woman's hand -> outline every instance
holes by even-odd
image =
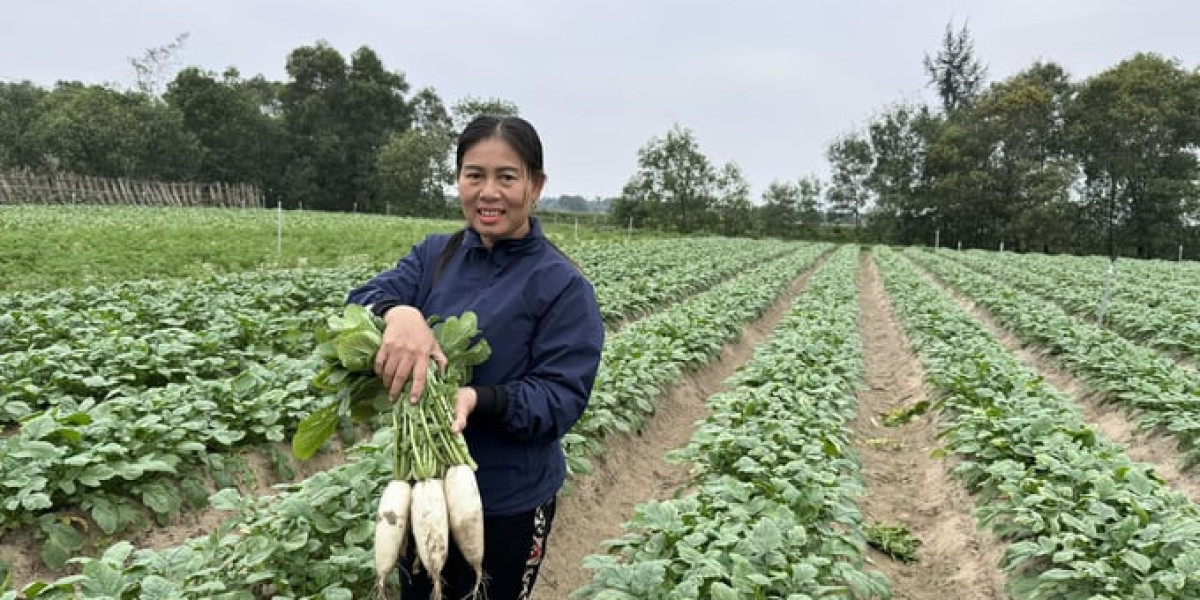
[[[397,306],[384,313],[385,328],[380,347],[375,359],[375,372],[379,374],[393,401],[397,400],[407,381],[411,379],[410,401],[416,403],[422,394],[427,378],[428,359],[432,357],[441,370],[446,366],[446,359],[424,317],[417,308],[409,306]]]
[[[451,433],[461,433],[466,427],[469,414],[473,411],[477,403],[478,398],[476,390],[472,387],[462,387],[458,389],[455,397],[454,408],[455,417],[451,425]]]

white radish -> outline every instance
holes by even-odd
[[[407,539],[407,525],[412,497],[411,487],[407,481],[392,480],[387,486],[382,494],[377,512],[374,547],[376,580],[375,593],[376,597],[383,597],[387,578],[395,566]]]
[[[450,532],[457,548],[475,572],[476,580],[470,598],[477,597],[483,578],[484,530],[482,504],[474,472],[468,465],[457,465],[448,468],[444,481],[444,485]]]
[[[411,509],[412,528],[417,553],[433,584],[432,600],[442,600],[442,582],[440,574],[447,561],[449,545],[448,518],[442,479],[419,480],[414,486]]]

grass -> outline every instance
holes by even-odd
[[[269,209],[231,209],[124,206],[0,206],[0,292],[49,289],[109,283],[128,279],[187,277],[261,269],[341,266],[351,264],[391,265],[429,232],[450,232],[461,226],[461,221],[415,219],[377,215],[291,211],[283,211],[282,245],[278,238],[279,212]],[[624,232],[567,224],[545,224],[548,235],[557,242],[625,236]]]

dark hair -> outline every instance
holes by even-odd
[[[528,170],[531,177],[535,179],[544,178],[543,150],[540,138],[532,125],[527,121],[519,117],[513,116],[500,117],[488,115],[483,115],[476,118],[466,125],[458,138],[456,154],[456,175],[461,172],[463,158],[467,151],[481,141],[495,137],[502,139],[516,152]]]

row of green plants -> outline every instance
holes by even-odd
[[[207,496],[205,476],[224,488],[233,478],[222,456],[251,447],[273,448],[319,401],[306,387],[318,369],[314,360],[277,356],[262,366],[251,361],[238,376],[207,380],[192,376],[187,383],[146,389],[124,388],[100,402],[86,398],[78,403],[55,405],[49,410],[29,416],[20,429],[0,441],[0,487],[8,493],[0,507],[0,531],[33,525],[42,544],[40,552],[43,562],[56,570],[84,546],[85,538],[73,522],[63,520],[63,511],[82,510],[104,535],[113,536],[145,523],[147,514],[162,523],[184,508],[202,506]],[[666,274],[678,274],[681,284],[659,288],[676,292],[671,299],[661,292],[656,301],[663,303],[695,293],[703,282],[687,276],[686,272],[710,272],[705,266],[681,261]],[[597,291],[601,306],[631,295],[615,285]],[[741,256],[740,263],[718,258],[716,272],[727,274],[746,267],[753,257]],[[275,460],[277,470],[284,479],[290,479],[286,461]],[[688,247],[677,244],[675,251],[661,256],[686,256]],[[822,249],[808,246],[803,255],[816,256]],[[329,278],[345,281],[347,276],[333,272]],[[628,286],[639,280],[626,278]]]
[[[1200,287],[1186,289],[1131,272],[1123,272],[1115,280],[1104,315],[1103,324],[1130,338],[1160,349],[1200,360],[1200,304],[1196,300]],[[987,273],[1007,283],[1049,299],[1082,318],[1095,321],[1103,304],[1104,288],[1103,274],[1088,276],[1086,271],[1064,264],[1028,257],[999,256],[988,253],[966,252],[954,256],[963,264]],[[1200,275],[1196,275],[1194,282],[1200,286]]]
[[[98,336],[138,336],[165,329],[181,329],[199,332],[211,329],[215,320],[234,320],[245,326],[255,323],[261,312],[293,313],[341,304],[349,288],[375,274],[380,267],[364,266],[350,267],[270,270],[182,279],[147,279],[126,281],[110,285],[0,294],[0,354],[37,349],[66,341],[79,345]],[[659,272],[696,264],[696,256],[752,256],[761,251],[780,251],[780,243],[768,241],[745,243],[719,238],[693,239],[678,238],[669,240],[638,240],[620,243],[581,243],[565,247],[572,257],[598,285],[618,284]],[[246,318],[234,319],[245,312]]]
[[[1149,465],[1130,461],[1120,446],[1107,441],[1083,420],[1080,409],[1017,359],[947,295],[933,287],[911,264],[886,247],[877,251],[885,286],[909,339],[923,362],[927,380],[939,396],[935,404],[947,417],[942,423],[943,450],[959,460],[953,474],[975,495],[977,519],[1007,543],[1002,565],[1008,575],[1009,593],[1017,600],[1182,600],[1200,597],[1200,510],[1180,494],[1168,488]]]
[[[233,377],[251,364],[261,363],[277,355],[301,356],[312,347],[314,326],[344,302],[345,292],[371,276],[371,270],[357,267],[226,277],[196,282],[142,282],[47,295],[52,299],[34,299],[0,319],[8,348],[25,342],[29,349],[0,352],[0,424],[16,421],[38,410],[59,405],[71,411],[86,399],[101,399],[194,380]],[[734,245],[730,240],[709,239],[644,242],[618,245],[624,254],[606,246],[590,245],[578,250],[580,264],[606,284],[597,286],[603,312],[611,323],[651,310],[670,300],[706,288],[760,260],[758,252],[782,253],[787,246],[776,241]],[[655,277],[636,276],[632,267],[636,264],[656,273]],[[696,262],[696,255],[712,256],[712,261]]]
[[[744,272],[753,265],[760,264],[792,251],[796,244],[772,240],[747,243],[743,240],[736,241],[724,238],[712,238],[711,242],[679,244],[668,254],[651,251],[641,254],[626,253],[604,264],[620,265],[628,276],[623,278],[609,277],[599,273],[591,278],[598,295],[604,295],[609,301],[600,307],[603,318],[610,327],[618,325],[622,320],[654,313],[669,299],[703,290],[736,274]]]
[[[571,473],[591,472],[585,456],[602,455],[606,437],[613,432],[640,433],[646,421],[657,409],[656,399],[660,391],[677,381],[684,370],[704,364],[717,355],[722,347],[739,336],[746,323],[763,313],[791,282],[796,273],[811,267],[829,249],[828,245],[802,246],[785,256],[763,264],[741,276],[716,286],[686,302],[635,322],[605,343],[604,354],[585,416],[563,440]]]
[[[1069,255],[1017,254],[1015,259],[1019,262],[1030,261],[1044,265],[1056,273],[1065,272],[1078,274],[1086,285],[1102,284],[1110,266],[1115,266],[1115,280],[1121,282],[1132,289],[1140,286],[1171,291],[1197,290],[1200,286],[1200,263],[1194,260],[1126,259],[1111,261],[1109,257],[1096,255],[1084,256]]]
[[[1149,349],[1132,342],[1111,331],[1070,315],[1039,297],[1021,291],[984,274],[980,274],[939,254],[913,251],[910,256],[981,306],[1022,339],[1046,349],[1072,372],[1103,393],[1107,400],[1138,415],[1137,421],[1141,429],[1166,431],[1177,440],[1185,468],[1200,462],[1200,375]]]
[[[863,492],[859,460],[854,452],[847,423],[857,412],[856,390],[862,383],[863,368],[855,280],[857,248],[843,247],[815,274],[766,342],[759,346],[752,361],[726,382],[732,390],[708,398],[711,415],[700,425],[687,447],[671,453],[671,459],[693,465],[686,494],[637,506],[623,536],[607,542],[608,553],[587,557],[584,564],[595,571],[592,583],[574,595],[599,600],[702,598],[721,600],[784,598],[795,600],[815,598],[890,598],[891,594],[885,576],[866,569],[864,523],[854,499]]]
[[[0,442],[0,486],[9,492],[0,508],[0,530],[36,524],[44,563],[58,569],[85,541],[77,528],[61,519],[61,510],[82,509],[105,535],[115,535],[143,522],[147,513],[159,522],[170,518],[184,506],[202,505],[207,495],[204,475],[220,484],[232,480],[221,457],[234,450],[276,442],[307,413],[316,399],[294,383],[310,380],[316,370],[313,361],[276,356],[261,368],[262,357],[244,360],[238,376],[205,380],[200,369],[185,373],[187,382],[146,389],[133,369],[105,378],[94,372],[81,374],[58,364],[54,381],[99,380],[70,402],[56,401],[49,384],[15,386],[53,409],[39,415],[28,415],[28,405],[18,416],[29,417],[23,428]],[[220,278],[227,288],[210,281],[191,286],[205,297],[213,319],[219,318],[222,307],[242,297],[249,306],[281,306],[280,322],[293,318],[284,310],[314,303],[296,300],[308,292],[324,291],[326,306],[306,321],[312,321],[336,309],[331,297],[364,276],[360,268],[295,274],[296,286],[289,286],[274,273],[257,278],[271,283],[254,289],[252,276]],[[748,252],[723,252],[710,270],[694,263],[694,252],[720,248],[720,240],[692,243],[680,240],[627,246],[623,256],[601,247],[593,254],[579,252],[607,275],[606,260],[621,264],[635,263],[631,249],[647,253],[640,263],[654,265],[663,257],[678,284],[660,287],[655,300],[660,303],[696,292],[704,280],[690,277],[689,272],[730,274],[754,261]],[[143,357],[162,365],[180,344],[154,344],[156,332],[137,342]],[[164,315],[161,302],[134,296],[139,302],[126,313]],[[597,292],[602,306],[634,295],[615,284]],[[225,365],[236,352],[211,342],[207,359]],[[84,369],[103,363],[104,347],[88,348],[84,359],[99,352],[101,359],[79,361]],[[186,307],[189,297],[177,291],[186,286],[165,287],[165,298],[179,297]],[[115,302],[129,294],[107,288],[96,292]],[[295,339],[311,339],[310,327],[289,329]],[[117,367],[130,359],[127,353],[109,365]],[[288,479],[286,463],[277,462],[281,476]],[[638,284],[638,278],[622,277],[627,287]],[[18,409],[22,404],[9,398],[7,410]],[[60,385],[58,392],[65,395],[73,391]],[[105,397],[100,403],[86,396]]]
[[[0,206],[0,293],[22,290],[41,291],[118,283],[141,278],[197,278],[269,268],[326,268],[360,264],[387,265],[428,233],[449,233],[462,226],[462,221],[407,218],[361,213],[294,210],[233,209],[170,207],[88,206]],[[662,236],[608,228],[546,222],[543,229],[556,244],[566,245],[593,240],[616,241]],[[282,216],[281,240],[278,228]]]
[[[269,312],[294,313],[325,307],[343,300],[347,286],[370,277],[378,269],[366,266],[353,267],[264,270],[228,275],[215,275],[185,279],[141,279],[100,286],[65,288],[39,293],[27,292],[0,295],[0,308],[4,315],[0,322],[0,353],[27,351],[65,342],[78,344],[97,337],[114,336],[138,337],[161,329],[181,329],[198,332],[210,329],[215,319],[241,321],[243,326],[253,325],[253,319]],[[243,313],[248,316],[240,320],[234,317]]]
[[[367,596],[374,581],[371,548],[373,506],[392,471],[391,432],[385,429],[349,450],[350,461],[295,484],[281,486],[278,496],[246,497],[229,487],[210,498],[213,506],[234,513],[218,530],[173,549],[135,551],[130,543],[119,541],[98,558],[75,558],[80,573],[50,583],[36,582],[23,587],[20,593],[24,598],[205,598],[209,599],[304,598],[333,600]],[[602,437],[614,431],[637,431],[646,417],[654,412],[660,391],[678,379],[685,368],[703,363],[744,328],[746,321],[763,312],[800,271],[813,265],[825,248],[801,245],[795,252],[629,326],[609,338],[590,407],[565,445],[573,472],[587,470],[586,454],[602,451],[603,443],[584,440],[582,436]],[[9,591],[0,600],[14,600],[19,592]]]
[[[146,526],[148,518],[164,523],[185,508],[203,508],[210,492],[208,481],[218,488],[236,485],[238,464],[224,460],[234,452],[253,447],[272,449],[271,442],[282,442],[319,401],[307,388],[319,365],[314,360],[279,357],[263,365],[252,365],[239,376],[149,389],[97,403],[86,401],[76,410],[51,409],[31,417],[13,435],[0,439],[0,487],[4,492],[0,507],[0,533],[33,525],[43,563],[53,569],[61,569],[69,558],[85,547],[85,531],[94,528],[104,536],[117,536],[136,526]],[[286,477],[289,462],[276,456],[276,472]]]

